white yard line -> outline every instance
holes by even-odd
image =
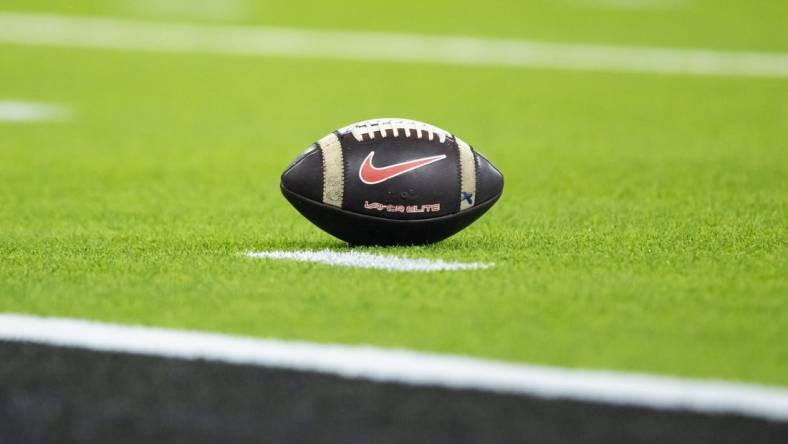
[[[57,121],[62,121],[66,120],[70,117],[71,113],[69,109],[61,105],[27,101],[15,100],[0,100],[0,122],[23,123],[27,123]]]
[[[619,372],[578,370],[508,363],[457,356],[432,354],[382,348],[261,339],[155,328],[116,325],[69,319],[48,318],[0,313],[0,340],[82,348],[90,350],[150,355],[182,359],[196,359],[325,373],[343,377],[424,386],[438,386],[456,389],[469,389],[555,398],[664,409],[677,409],[708,413],[731,413],[782,421],[788,421],[788,389],[750,384],[698,380]]]
[[[186,53],[199,53],[396,62],[508,67],[513,68],[544,68],[566,70],[614,71],[666,74],[773,77],[788,78],[788,53],[733,52],[592,44],[567,44],[520,40],[465,37],[453,37],[344,31],[328,31],[257,26],[218,26],[139,21],[109,18],[5,12],[0,14],[0,43],[28,45]]]
[[[418,259],[358,252],[352,251],[333,251],[328,249],[313,251],[308,250],[298,251],[278,251],[246,252],[246,257],[276,260],[285,260],[318,263],[335,266],[375,269],[381,269],[391,271],[413,271],[418,272],[481,269],[490,268],[494,264],[474,262],[466,263],[427,259]]]

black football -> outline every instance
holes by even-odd
[[[407,119],[374,119],[353,124],[329,134],[312,145],[291,164],[281,177],[281,190],[290,203],[304,216],[326,232],[353,245],[410,245],[437,242],[457,233],[485,213],[501,196],[503,188],[503,175],[470,146],[454,135],[431,125]]]

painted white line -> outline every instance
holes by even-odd
[[[10,100],[0,100],[0,122],[25,123],[37,122],[58,121],[67,120],[70,116],[70,110],[64,106],[37,102]]]
[[[427,259],[417,259],[350,251],[334,251],[326,249],[314,251],[307,250],[299,251],[280,251],[246,252],[246,256],[254,258],[308,262],[312,262],[335,266],[377,269],[392,271],[415,271],[419,272],[482,269],[491,268],[494,264],[474,262],[466,263]]]
[[[666,74],[739,76],[788,77],[788,54],[781,53],[732,52],[585,44],[564,44],[521,40],[463,37],[452,37],[341,31],[325,31],[288,28],[239,26],[218,26],[152,22],[105,18],[6,12],[0,14],[0,43],[32,45],[187,53],[201,53],[356,60],[373,61],[509,67],[514,68],[542,68],[568,70],[614,71]]]
[[[183,359],[197,359],[325,373],[350,378],[462,389],[472,389],[497,392],[664,409],[677,409],[710,413],[732,413],[788,422],[788,389],[750,384],[684,379],[629,373],[564,369],[544,366],[522,365],[463,357],[367,347],[260,339],[154,328],[115,325],[68,319],[46,318],[0,313],[0,340],[37,343],[58,346],[76,347],[99,351],[152,355]]]

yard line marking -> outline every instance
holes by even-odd
[[[697,49],[679,49],[588,44],[570,44],[508,39],[481,38],[456,36],[452,37],[368,32],[315,30],[258,26],[222,26],[138,21],[121,19],[28,13],[0,12],[0,43],[31,45],[186,53],[199,53],[395,62],[572,70],[630,72],[665,74],[770,77],[788,78],[788,53],[729,52]]]
[[[247,257],[263,259],[288,260],[306,262],[312,262],[336,266],[387,270],[388,271],[412,271],[421,272],[466,270],[491,268],[495,264],[474,262],[466,263],[427,259],[419,259],[350,251],[335,251],[324,249],[325,250],[277,251],[249,252],[245,253]]]
[[[50,104],[38,102],[15,100],[0,100],[0,122],[25,123],[37,122],[58,121],[67,120],[71,114],[68,108],[60,105]]]
[[[622,372],[565,369],[553,367],[509,363],[458,356],[433,354],[393,349],[264,339],[158,328],[115,325],[88,321],[9,314],[0,314],[0,340],[80,348],[98,351],[138,354],[193,360],[204,360],[323,373],[348,378],[422,386],[438,386],[453,389],[467,389],[524,395],[553,399],[565,399],[661,409],[683,410],[716,414],[728,413],[788,422],[788,388],[707,380],[698,380]]]

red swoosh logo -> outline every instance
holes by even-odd
[[[364,159],[359,170],[359,177],[362,182],[369,185],[381,183],[392,178],[446,158],[446,155],[440,155],[427,157],[399,163],[383,167],[376,167],[371,163],[374,155],[374,150]]]

